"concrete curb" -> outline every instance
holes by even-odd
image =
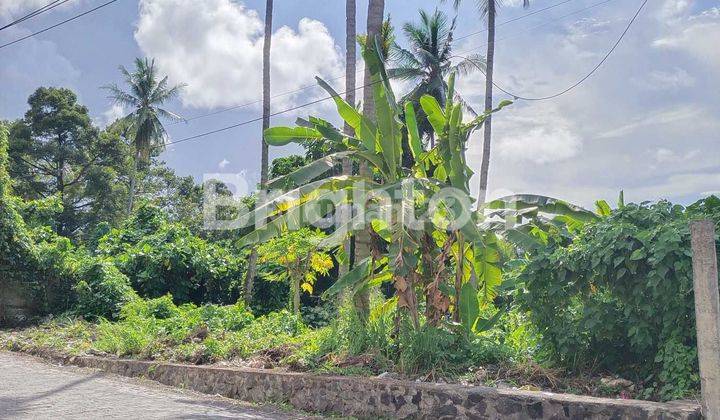
[[[96,369],[124,376],[151,379],[164,384],[256,403],[288,403],[297,409],[310,412],[331,413],[362,418],[487,419],[702,419],[700,404],[685,402],[660,403],[636,400],[623,400],[571,395],[446,384],[437,384],[370,378],[327,376],[256,369],[185,365],[147,361],[116,359],[88,356],[61,358],[46,354],[45,357],[77,366]]]

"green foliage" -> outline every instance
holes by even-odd
[[[296,231],[290,231],[263,244],[258,249],[259,261],[265,264],[265,278],[269,280],[286,281],[290,283],[292,293],[291,300],[295,314],[299,313],[299,300],[301,291],[312,293],[318,275],[326,275],[334,265],[331,257],[319,248],[321,241],[326,237],[322,231],[304,228]],[[267,273],[268,269],[274,272]]]
[[[175,305],[172,296],[168,295],[159,298],[147,300],[138,299],[129,303],[122,308],[119,322],[114,323],[102,321],[98,327],[97,349],[122,356],[149,357],[162,357],[174,360],[199,361],[190,359],[194,357],[207,361],[219,360],[223,355],[218,348],[213,348],[217,343],[216,333],[221,335],[242,330],[253,322],[254,317],[239,301],[236,305],[225,306],[209,305],[197,306],[193,304]],[[187,352],[189,343],[198,344],[194,350],[202,347],[201,352],[197,354]]]
[[[113,217],[121,207],[116,179],[124,170],[124,160],[128,151],[118,136],[102,133],[92,124],[88,109],[77,103],[77,96],[67,88],[39,88],[28,99],[29,109],[23,119],[11,125],[10,146],[12,159],[11,172],[15,185],[15,193],[27,200],[38,199],[56,195],[63,205],[61,211],[53,216],[51,224],[61,236],[79,236],[88,226]]]
[[[77,294],[77,300],[73,311],[85,317],[95,317],[116,318],[120,312],[120,308],[127,303],[138,297],[130,285],[128,278],[124,275],[109,261],[103,261],[97,258],[87,256],[75,262],[75,275],[78,280],[73,287],[73,291]]]
[[[719,223],[717,198],[711,197],[688,208],[662,201],[654,204],[627,204],[604,217],[588,223],[570,242],[558,236],[546,235],[546,246],[529,249],[526,264],[516,277],[525,285],[518,299],[520,306],[527,311],[542,335],[542,346],[552,359],[574,368],[581,369],[596,364],[600,369],[645,379],[646,392],[664,399],[679,398],[698,386],[695,353],[695,332],[689,218],[705,214]]]
[[[33,281],[33,273],[37,257],[26,225],[18,211],[20,202],[11,196],[11,186],[8,174],[8,132],[4,124],[0,122],[0,273],[5,281],[16,281],[29,282]]]
[[[239,297],[244,268],[244,260],[233,255],[226,249],[208,242],[192,234],[188,228],[178,223],[169,223],[160,208],[149,205],[143,205],[120,228],[114,229],[98,241],[97,253],[113,259],[119,270],[129,277],[134,287],[142,297],[155,298],[171,293],[178,303],[193,302],[197,304],[203,302],[212,302],[225,303],[235,301]]]

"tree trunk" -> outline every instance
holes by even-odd
[[[59,134],[57,139],[59,160],[57,161],[56,178],[56,186],[60,200],[64,207],[63,213],[58,221],[57,234],[61,236],[66,236],[66,222],[67,218],[65,216],[68,207],[66,207],[64,189],[65,189],[64,180],[64,166],[65,162],[64,157],[64,140],[63,135]]]
[[[130,182],[128,194],[127,215],[130,216],[133,210],[134,204],[134,197],[136,192],[137,184],[137,178],[139,173],[140,165],[140,158],[141,154],[139,150],[140,149],[136,149],[133,165],[134,167],[130,174]]]
[[[488,37],[486,61],[486,79],[485,112],[492,110],[493,104],[493,68],[494,64],[495,30],[496,5],[494,0],[488,1]],[[487,193],[491,146],[491,127],[492,117],[488,116],[484,123],[484,133],[483,150],[480,177],[480,183],[478,195],[478,208],[485,203]]]
[[[262,121],[261,146],[261,160],[260,193],[257,205],[262,205],[265,198],[268,179],[268,166],[269,168],[268,156],[269,152],[268,145],[264,140],[263,134],[270,124],[270,57],[272,32],[273,0],[266,0],[265,21],[263,51],[263,108]],[[252,302],[252,298],[254,282],[256,275],[257,257],[257,249],[253,248],[250,255],[245,283],[245,301],[249,306]]]
[[[383,21],[384,11],[384,0],[370,0],[368,5],[367,30],[367,40],[366,48],[374,45],[376,37],[380,36]],[[365,66],[363,89],[363,115],[372,120],[376,120],[374,103],[372,96],[372,91],[370,71],[368,66]],[[361,261],[371,255],[371,238],[368,231],[369,226],[356,233],[355,262]],[[356,293],[354,300],[355,308],[361,320],[367,320],[370,306],[369,301],[369,292],[366,288]],[[372,172],[366,163],[360,164],[359,175],[362,177],[372,178]],[[363,205],[366,203],[357,203]]]
[[[345,99],[351,106],[355,106],[356,42],[356,4],[355,0],[346,0],[346,70]],[[351,266],[350,262],[351,252],[351,240],[349,237],[344,243],[344,251],[346,256],[346,260],[339,268],[339,276],[341,277],[348,273]],[[341,226],[345,224],[352,218],[352,210],[350,206],[341,206],[339,216]],[[349,157],[342,160],[342,175],[352,175],[352,162]],[[354,130],[345,122],[344,129],[345,134],[354,136]]]
[[[272,29],[273,7],[273,0],[266,0],[265,22],[263,50],[263,103],[262,126],[263,132],[269,127],[270,119],[270,56]],[[261,134],[262,153],[261,160],[261,177],[260,181],[262,190],[265,190],[268,180],[268,145]]]
[[[296,316],[300,316],[300,279],[294,276],[291,281],[292,303],[293,312]]]

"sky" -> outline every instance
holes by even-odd
[[[599,70],[576,88],[555,99],[539,101],[518,100],[494,116],[489,193],[491,198],[518,193],[546,194],[588,206],[600,198],[614,202],[622,189],[627,202],[666,199],[687,204],[720,190],[720,0],[650,0],[621,43]],[[39,86],[71,87],[97,123],[100,127],[128,112],[111,103],[101,85],[123,82],[117,66],[131,67],[135,57],[151,57],[172,82],[186,84],[181,97],[165,106],[190,121],[166,124],[172,142],[260,117],[262,43],[264,0],[118,0],[111,5],[55,29],[0,50],[0,119],[20,119],[27,109],[27,97]],[[642,2],[638,0],[536,0],[525,10],[520,0],[505,0],[498,16],[495,81],[506,90],[523,97],[543,97],[565,90],[595,67],[615,43]],[[282,111],[325,96],[315,85],[314,76],[324,77],[340,91],[344,90],[345,0],[276,0],[271,58],[272,112]],[[240,173],[257,180],[260,166],[260,121],[169,146],[161,157],[180,175],[191,175],[200,181],[206,173]],[[461,55],[485,52],[486,26],[475,9],[476,1],[464,1],[457,13],[450,2],[423,0],[386,0],[386,8],[396,28],[398,42],[403,45],[402,23],[418,20],[418,9],[440,9],[457,18],[455,53]],[[0,32],[1,45],[104,3],[99,0],[72,0],[48,13]],[[457,90],[474,108],[482,108],[485,81],[481,72],[460,77]],[[289,125],[299,116],[316,115],[338,121],[331,104],[327,101],[272,117],[272,125]],[[50,0],[0,0],[0,23],[5,23],[45,4]],[[480,169],[482,133],[472,136],[467,154],[470,167]],[[367,0],[358,0],[358,31],[365,27]],[[271,148],[271,158],[299,152],[296,147]],[[513,99],[496,89],[494,100]],[[396,83],[398,97],[408,84]]]

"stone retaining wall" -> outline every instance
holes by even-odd
[[[32,298],[34,294],[31,284],[13,281],[5,278],[5,273],[0,269],[0,326],[11,326],[22,325],[37,314],[37,308],[35,303]]]
[[[455,385],[409,382],[375,378],[339,377],[249,369],[182,365],[130,360],[122,360],[93,357],[76,357],[68,360],[70,364],[97,369],[125,376],[147,378],[164,384],[256,403],[288,403],[300,410],[337,414],[362,418],[495,419],[701,419],[699,405],[685,402],[661,403],[633,400],[619,400],[559,394]]]

